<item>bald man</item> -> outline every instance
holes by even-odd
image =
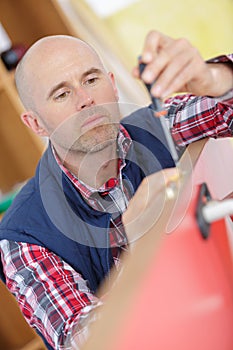
[[[3,273],[2,277],[10,291],[14,294],[28,323],[40,334],[49,349],[63,349],[74,341],[81,344],[87,335],[88,325],[94,318],[94,309],[103,303],[96,295],[97,290],[112,268],[120,269],[121,252],[128,252],[130,245],[122,221],[122,215],[126,211],[129,202],[145,177],[152,174],[153,178],[173,175],[175,165],[168,149],[161,125],[150,107],[140,108],[122,120],[114,74],[107,71],[97,53],[86,43],[76,38],[65,36],[51,36],[39,40],[27,52],[16,69],[16,85],[25,109],[22,115],[22,121],[38,135],[47,137],[49,141],[48,147],[41,159],[34,177],[25,185],[4,217],[0,226],[0,242]],[[232,55],[222,56],[208,63],[204,62],[199,53],[184,39],[175,40],[153,30],[146,38],[141,58],[147,65],[141,78],[147,83],[152,83],[152,95],[162,98],[177,91],[188,91],[188,94],[166,99],[165,104],[176,141],[184,145],[204,137],[223,137],[232,135],[232,88],[233,84]],[[161,188],[153,187],[153,196],[157,196]],[[134,77],[140,77],[137,66],[134,70]]]

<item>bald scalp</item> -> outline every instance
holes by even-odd
[[[71,43],[81,48],[85,48],[89,49],[92,54],[94,54],[104,69],[104,66],[102,61],[97,53],[92,46],[78,38],[66,35],[54,35],[50,36],[44,37],[35,42],[27,51],[23,57],[18,64],[16,69],[15,76],[15,81],[17,90],[22,103],[25,109],[29,110],[36,111],[33,95],[34,78],[37,66],[40,65],[46,64],[46,59],[55,59],[55,53],[62,52],[62,45],[66,43]]]

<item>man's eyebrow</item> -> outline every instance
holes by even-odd
[[[63,81],[59,83],[52,88],[49,92],[47,96],[47,100],[49,100],[53,95],[56,91],[65,86],[67,86],[68,82],[67,81]]]
[[[62,81],[56,85],[50,90],[48,94],[47,99],[48,100],[52,97],[55,92],[61,88],[68,85],[69,83],[66,81]],[[91,74],[95,73],[102,74],[102,70],[94,67],[92,67],[82,74],[81,79],[82,79]]]
[[[93,67],[87,70],[87,71],[82,74],[82,79],[89,75],[90,74],[96,73],[101,74],[102,74],[102,73],[101,69]]]

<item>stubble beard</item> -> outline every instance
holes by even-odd
[[[116,143],[117,136],[119,131],[119,124],[115,123],[111,124],[107,124],[101,125],[94,128],[88,131],[84,134],[79,137],[70,147],[70,149],[66,151],[88,154],[86,153],[95,153],[100,151],[104,149],[110,145],[114,143]]]
[[[51,139],[52,143],[62,158],[66,158],[69,154],[73,156],[80,154],[81,156],[98,152],[104,149],[110,145],[117,142],[116,141],[119,130],[120,114],[118,104],[114,103],[112,104],[108,104],[107,107],[99,106],[95,106],[82,111],[72,116],[59,126],[51,135]],[[98,114],[106,117],[106,121],[92,128],[87,130],[80,135],[80,130],[82,130],[82,125],[86,118],[96,114]],[[112,116],[118,116],[113,118]]]

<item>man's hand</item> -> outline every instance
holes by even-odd
[[[141,78],[146,83],[150,84],[154,83],[151,90],[152,95],[160,98],[164,98],[173,93],[180,92],[189,92],[193,94],[201,96],[205,95],[212,96],[221,96],[233,87],[233,72],[232,65],[220,63],[206,63],[201,56],[197,49],[191,45],[189,41],[185,39],[174,39],[163,34],[157,31],[151,31],[146,37],[142,54],[142,61],[147,64]],[[135,77],[139,78],[139,71],[136,66],[132,72]]]
[[[167,169],[164,169],[145,178],[140,185],[137,191],[131,200],[127,209],[122,218],[128,239],[131,244],[148,232],[158,221],[161,217],[165,217],[165,222],[167,223],[171,214],[177,197],[181,182],[180,175],[177,168],[171,168]]]

